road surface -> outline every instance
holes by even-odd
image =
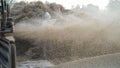
[[[112,55],[107,55],[95,57],[91,58],[83,59],[75,61],[62,64],[52,67],[53,68],[120,68],[120,54],[110,54]]]

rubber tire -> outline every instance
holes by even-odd
[[[11,68],[16,68],[16,48],[14,44],[11,44]]]

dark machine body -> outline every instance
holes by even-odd
[[[1,12],[0,17],[1,21],[0,22],[0,68],[16,68],[16,63],[15,65],[16,61],[15,62],[16,55],[16,50],[15,43],[13,35],[13,20],[10,16],[10,8],[9,3],[13,1],[11,0],[0,0],[0,14]]]

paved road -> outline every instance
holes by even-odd
[[[58,65],[52,68],[120,68],[120,54],[112,54],[110,55],[100,56],[92,58],[83,59],[76,61],[66,63]]]
[[[49,62],[50,61],[45,60],[41,60],[39,61],[28,61],[17,63],[17,68],[48,68],[54,65]]]

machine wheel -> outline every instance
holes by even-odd
[[[16,48],[14,44],[11,44],[11,68],[16,68]]]

